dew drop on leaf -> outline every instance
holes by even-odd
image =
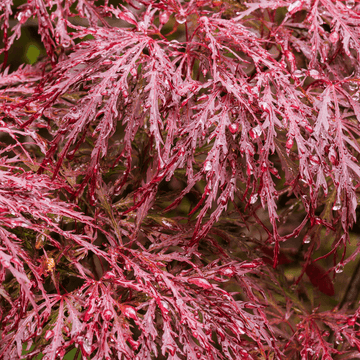
[[[290,4],[288,8],[289,13],[293,12],[291,11],[296,11],[299,6],[301,6],[301,1],[297,0],[299,1],[296,1]]]
[[[181,14],[177,14],[175,17],[176,21],[180,24],[182,24],[186,22],[186,16],[185,16]]]
[[[235,134],[238,130],[238,124],[234,123],[229,125],[229,129],[232,134]]]
[[[208,99],[208,95],[206,94],[203,95],[197,98],[197,101],[201,101],[206,100]]]
[[[247,175],[249,176],[253,174],[253,168],[251,164],[249,162],[247,165]]]
[[[259,266],[259,262],[255,260],[254,261],[241,264],[241,269],[253,269]]]
[[[168,12],[164,12],[159,15],[159,20],[162,25],[166,24],[168,22],[169,18],[169,14]]]
[[[319,79],[320,78],[320,74],[317,70],[313,69],[312,68],[309,72],[309,76],[310,76],[315,79]]]
[[[47,341],[54,336],[54,331],[52,330],[47,330],[45,334],[44,339]]]
[[[341,202],[337,202],[333,205],[332,209],[333,211],[337,211],[341,209]]]
[[[171,228],[172,228],[172,224],[169,222],[165,220],[162,220],[162,222],[166,227]]]
[[[212,286],[206,279],[198,277],[194,277],[189,279],[188,278],[188,282],[192,284],[196,285],[204,289],[211,289],[212,287]]]
[[[303,77],[304,76],[303,71],[299,70],[295,70],[293,73],[293,76],[297,78]]]
[[[313,155],[309,156],[310,163],[315,166],[320,164],[320,160],[318,156],[316,155]]]
[[[204,169],[206,170],[204,171],[209,171],[213,168],[212,167],[211,161],[206,161]]]
[[[335,268],[335,273],[342,273],[344,270],[344,265],[341,263],[339,263]]]
[[[256,202],[258,198],[258,194],[255,194],[251,196],[250,200],[250,204],[252,204],[256,203]]]
[[[355,5],[355,0],[347,0],[346,2],[346,6],[348,9],[352,9]]]
[[[265,102],[262,102],[259,104],[261,109],[265,112],[271,113],[270,112],[271,108],[269,104]]]
[[[55,356],[61,358],[63,358],[65,354],[66,353],[64,349],[58,349],[56,352]]]
[[[293,138],[288,138],[286,142],[286,148],[290,150],[292,147],[294,143],[294,142]]]
[[[234,276],[235,272],[234,271],[231,267],[227,267],[220,269],[220,271],[219,271],[221,275],[230,277]]]
[[[137,318],[136,310],[131,306],[127,305],[126,305],[122,307],[122,313],[123,313],[125,317],[134,319],[135,321]]]
[[[262,132],[261,128],[258,124],[257,126],[251,129],[250,129],[249,133],[250,137],[254,140],[261,136]]]

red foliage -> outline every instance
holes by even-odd
[[[128,0],[123,6],[106,1],[77,0],[59,1],[30,0],[18,7],[10,0],[0,0],[3,66],[0,82],[0,359],[34,358],[41,353],[44,360],[62,358],[75,346],[84,358],[99,359],[324,359],[347,359],[359,357],[359,312],[354,303],[343,305],[346,288],[335,291],[333,280],[360,251],[357,245],[346,258],[350,227],[355,223],[360,169],[358,162],[360,147],[359,65],[360,55],[360,5],[352,1],[311,0],[181,1]],[[35,19],[47,55],[31,66],[22,66],[10,72],[6,62],[29,19]],[[296,280],[291,273],[294,268],[302,273]],[[316,260],[315,251],[322,252]]]
[[[322,267],[315,263],[312,263],[307,265],[305,271],[309,278],[312,284],[316,287],[322,292],[327,295],[332,296],[334,295],[334,286],[330,277]]]

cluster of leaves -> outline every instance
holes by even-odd
[[[356,220],[360,143],[360,6],[353,1],[311,0],[250,0],[243,2],[212,0],[128,1],[124,4],[86,0],[29,0],[19,7],[10,0],[0,0],[3,67],[0,85],[0,359],[62,358],[75,347],[84,359],[284,359],[351,359],[360,357],[358,294],[335,290],[334,281],[360,251],[348,232]],[[35,20],[47,55],[35,64],[9,71],[8,58],[23,28],[30,19]]]

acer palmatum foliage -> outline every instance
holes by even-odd
[[[360,357],[358,292],[349,291],[335,280],[353,270],[352,264],[360,250],[350,230],[355,221],[359,181],[360,97],[360,4],[353,1],[309,0],[289,1],[141,1],[115,5],[110,2],[30,0],[18,7],[9,0],[0,0],[4,68],[0,81],[1,146],[0,183],[0,277],[0,359],[62,358],[75,347],[83,359],[351,359]],[[35,64],[23,66],[10,72],[7,64],[17,38],[30,19],[36,22],[47,55]]]

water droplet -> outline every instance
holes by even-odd
[[[311,348],[310,347],[305,350],[311,355],[312,355],[316,352]]]
[[[292,139],[291,137],[287,139],[286,144],[286,148],[290,150],[293,146],[294,142],[293,137]]]
[[[311,164],[315,166],[320,164],[320,160],[318,156],[316,155],[310,155],[309,158]]]
[[[186,22],[186,16],[179,13],[180,14],[175,15],[175,17],[176,21],[180,24],[182,24]]]
[[[335,268],[335,273],[342,273],[344,270],[344,265],[341,263],[339,263]]]
[[[357,102],[359,102],[360,100],[360,92],[356,92],[356,93],[352,95],[352,99]]]
[[[135,68],[131,68],[130,70],[130,74],[134,77],[138,76],[137,75],[137,70]]]
[[[55,355],[55,357],[58,357],[63,358],[65,354],[66,353],[64,349],[57,349]]]
[[[233,123],[229,125],[229,129],[232,134],[235,134],[238,130],[238,124],[234,123]]]
[[[45,334],[44,339],[47,341],[54,336],[54,331],[50,330],[47,330]]]
[[[357,91],[359,87],[358,84],[359,83],[349,82],[348,87],[349,85],[349,89],[352,93],[353,92]]]
[[[170,16],[168,12],[164,12],[159,15],[159,20],[162,25],[166,24],[168,21]]]
[[[301,1],[299,0],[297,1],[296,1],[290,4],[288,8],[288,10],[290,13],[295,10],[297,10],[297,6],[298,8],[300,4],[301,6]]]
[[[172,224],[169,222],[165,220],[162,220],[162,222],[166,227],[171,228],[172,228]]]
[[[166,308],[168,311],[170,308],[168,302],[164,300],[161,300],[161,302],[164,308]]]
[[[355,0],[347,0],[346,2],[346,6],[348,9],[352,9],[355,5]]]
[[[135,319],[133,320],[137,320],[137,316],[136,311],[132,306],[126,305],[122,307],[122,313],[126,316],[124,317]]]
[[[220,269],[220,271],[219,271],[221,275],[225,276],[230,277],[234,276],[235,272],[234,271],[231,267],[228,267]]]
[[[308,73],[310,74],[308,75],[315,79],[319,79],[320,78],[320,74],[317,70],[313,69],[311,69]]]
[[[269,104],[265,102],[260,102],[260,104],[259,104],[261,109],[265,112],[271,113],[270,112],[271,108]]]
[[[305,75],[303,73],[301,70],[296,70],[293,72],[293,76],[297,78],[299,78]]]
[[[144,21],[140,21],[138,24],[138,29],[139,31],[143,31],[145,34],[147,31],[147,25]]]
[[[32,14],[31,10],[29,8],[24,11],[21,11],[18,15],[17,17],[18,21],[22,24],[24,24],[27,20]]]
[[[205,171],[209,171],[213,168],[212,167],[211,161],[206,161],[205,166]]]
[[[212,286],[206,279],[198,277],[194,277],[189,279],[188,278],[188,282],[192,284],[194,284],[204,289],[211,289],[212,287]]]
[[[311,239],[311,237],[307,235],[305,235],[303,239],[303,243],[306,244],[310,243]]]
[[[337,202],[333,205],[332,209],[333,211],[337,211],[341,209],[342,205],[341,207],[341,202],[339,201],[335,201]]]
[[[256,202],[258,198],[258,194],[253,194],[250,199],[250,204],[252,204],[256,203]]]
[[[261,136],[262,132],[262,130],[260,126],[261,125],[257,125],[257,126],[251,129],[250,129],[249,133],[250,137],[254,140]]]
[[[198,98],[197,97],[197,101],[201,101],[206,100],[208,99],[208,95],[205,94],[203,95]]]
[[[123,97],[126,99],[129,95],[127,91],[125,89],[122,93]]]

